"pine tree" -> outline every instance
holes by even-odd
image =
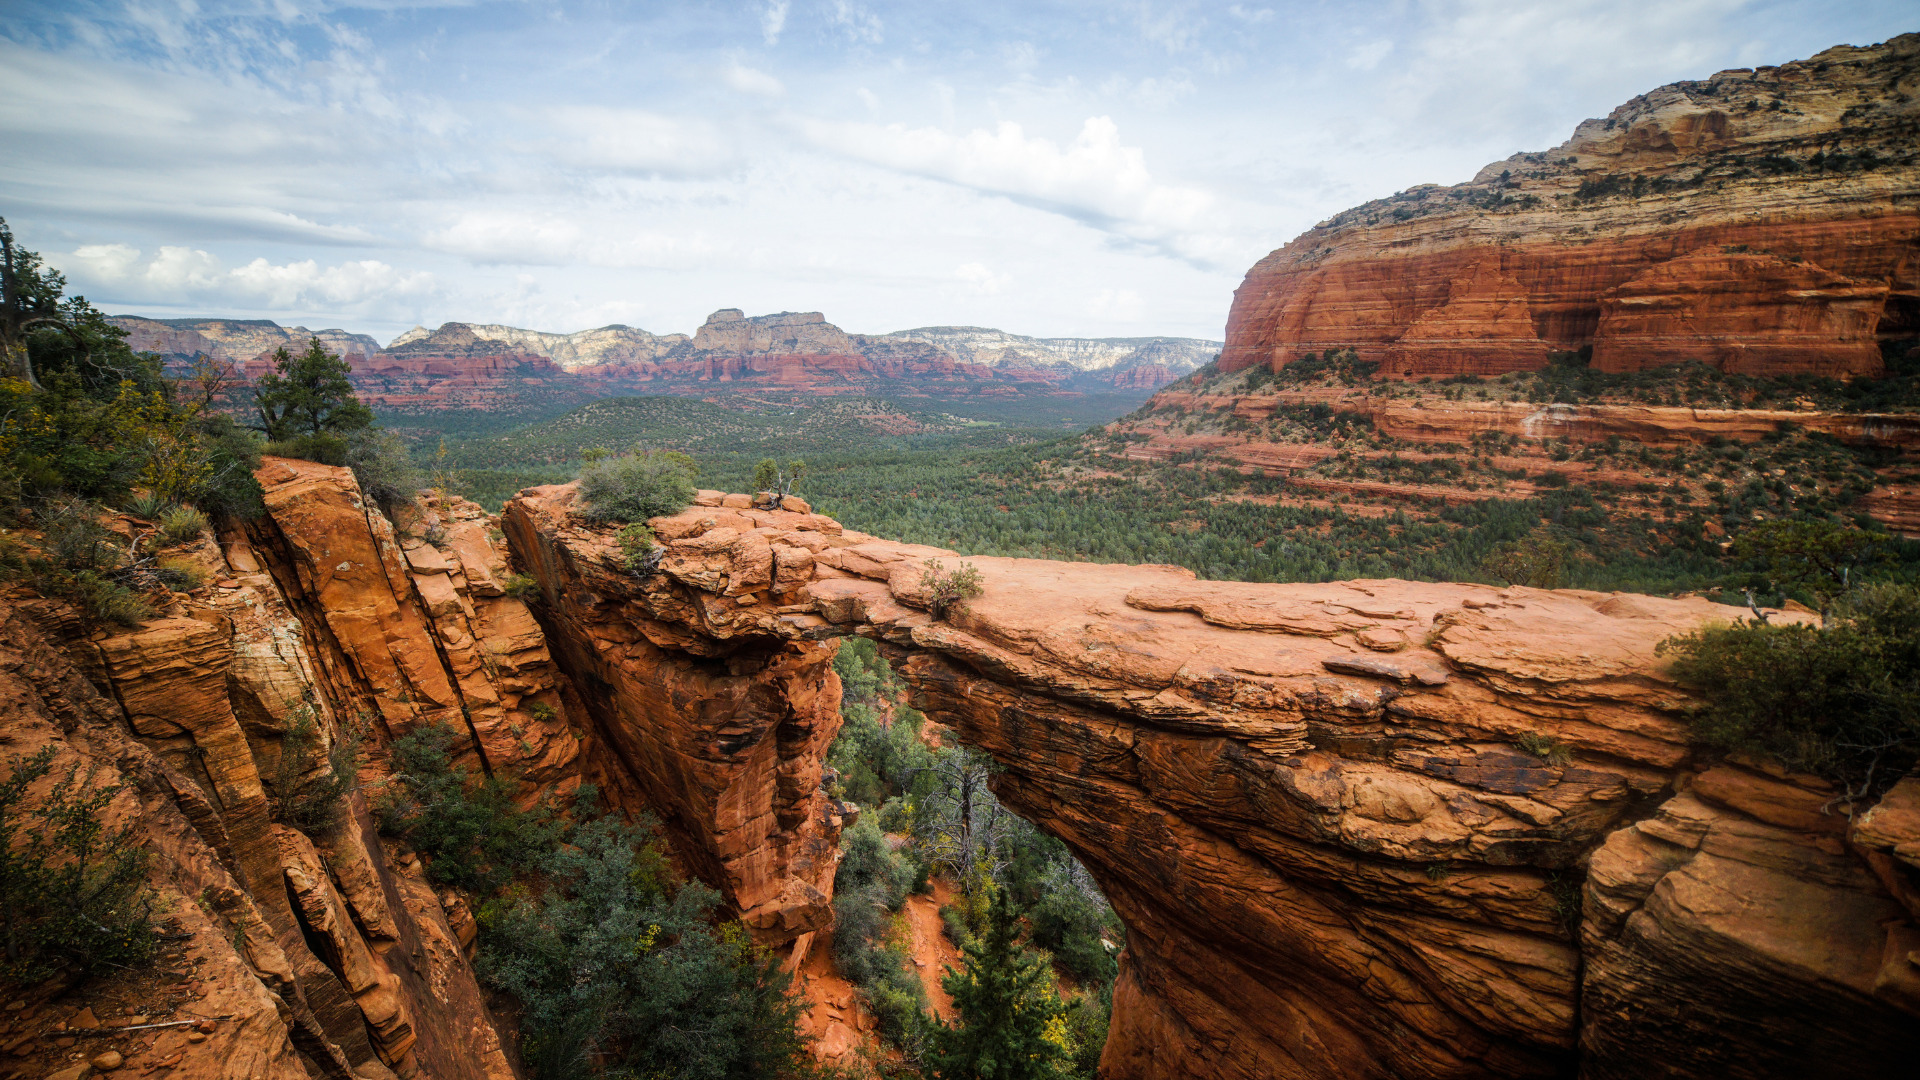
[[[948,971],[941,983],[953,998],[959,1021],[957,1026],[935,1025],[930,1034],[929,1064],[941,1080],[1060,1080],[1068,1075],[1075,1050],[1063,1005],[1055,993],[1046,955],[1027,948],[1019,938],[1017,917],[1004,888],[993,893],[986,934],[964,946],[964,972]]]
[[[263,431],[270,440],[279,441],[301,436],[342,435],[365,429],[373,424],[373,413],[356,397],[348,376],[352,368],[340,356],[329,353],[316,337],[305,352],[296,358],[283,347],[274,352],[275,372],[262,376],[254,393]]]

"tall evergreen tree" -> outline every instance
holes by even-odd
[[[1003,888],[994,892],[986,934],[963,946],[965,971],[948,970],[941,983],[953,998],[959,1021],[955,1026],[937,1025],[932,1029],[928,1059],[934,1074],[945,1080],[1061,1080],[1069,1074],[1075,1050],[1063,1004],[1054,991],[1047,957],[1022,945],[1015,909]]]
[[[352,367],[339,356],[329,353],[316,337],[305,352],[296,357],[283,347],[274,352],[275,371],[260,378],[254,394],[263,432],[270,440],[281,441],[298,436],[345,435],[372,426],[374,413],[356,397],[348,377]]]

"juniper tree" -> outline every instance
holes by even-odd
[[[1024,947],[1015,910],[1004,890],[995,890],[986,932],[963,946],[964,971],[948,969],[941,983],[953,999],[958,1023],[932,1027],[927,1058],[932,1073],[946,1080],[1060,1080],[1068,1075],[1076,1048],[1070,1032],[1065,1007],[1054,991],[1047,955]]]

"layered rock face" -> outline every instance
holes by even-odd
[[[58,747],[59,759],[128,788],[115,804],[116,824],[131,825],[155,858],[152,882],[180,937],[159,971],[117,988],[89,984],[81,993],[179,1002],[193,1016],[217,1016],[204,1035],[182,1026],[110,1036],[130,1067],[189,1077],[457,1077],[511,1080],[516,1068],[468,964],[476,929],[463,901],[430,885],[418,858],[377,838],[370,809],[390,777],[386,754],[393,738],[425,722],[451,726],[471,766],[521,781],[528,799],[577,783],[578,744],[542,634],[523,604],[502,594],[506,554],[478,506],[433,498],[407,510],[403,532],[365,504],[348,470],[268,458],[260,473],[270,513],[256,524],[188,552],[216,579],[137,628],[87,634],[55,604],[16,596],[0,601],[0,651],[13,658],[0,673],[0,707],[10,748]],[[359,744],[357,783],[330,825],[308,834],[287,826],[278,808],[285,786],[328,768],[328,752],[343,739]],[[76,1006],[43,1004],[29,993],[29,1027],[46,1028]],[[314,742],[307,759],[287,759],[292,731]],[[21,1054],[58,1046],[28,1033]]]
[[[541,583],[541,617],[593,724],[589,772],[618,803],[658,814],[688,868],[715,887],[763,942],[782,943],[829,927],[842,807],[823,792],[821,778],[826,749],[839,729],[839,681],[832,668],[833,646],[768,635],[756,623],[767,608],[803,600],[796,590],[810,582],[814,565],[807,547],[774,546],[765,536],[791,534],[816,539],[840,531],[831,519],[789,512],[711,511],[731,524],[705,531],[706,544],[726,560],[723,568],[635,578],[608,530],[585,527],[571,520],[572,488],[511,502],[502,518],[518,560]]]
[[[1913,939],[1916,814],[1890,799],[1854,827],[1820,809],[1832,794],[1806,781],[1733,765],[1695,768],[1684,739],[1685,692],[1664,676],[1653,645],[1727,611],[1704,601],[1389,581],[1277,586],[1199,581],[1182,569],[976,558],[985,591],[937,620],[926,612],[925,560],[953,553],[875,540],[813,515],[752,509],[745,497],[704,493],[694,509],[650,523],[666,545],[656,565],[629,570],[606,533],[575,518],[571,486],[527,490],[505,512],[515,555],[543,584],[546,625],[563,661],[597,671],[596,723],[613,714],[641,730],[633,748],[654,788],[696,793],[680,830],[698,835],[724,866],[735,824],[732,733],[812,743],[822,687],[800,674],[825,640],[852,633],[876,637],[912,686],[917,707],[1002,763],[995,789],[1010,806],[1068,844],[1097,878],[1130,930],[1103,1069],[1109,1077],[1398,1077],[1633,1076],[1903,1075],[1920,1043]],[[725,727],[705,702],[752,698],[724,680],[744,677],[763,695]],[[783,822],[778,792],[756,792],[749,812]],[[697,721],[673,721],[655,702],[672,694]],[[712,655],[699,681],[687,667]]]
[[[1618,372],[1694,359],[1742,374],[1874,375],[1882,369],[1877,343],[1920,331],[1920,215],[1912,208],[1920,177],[1915,138],[1920,119],[1920,35],[1905,35],[1871,48],[1836,47],[1804,61],[1668,85],[1585,123],[1562,146],[1493,163],[1464,185],[1418,187],[1337,215],[1257,263],[1235,295],[1221,367],[1278,366],[1326,348],[1349,348],[1401,375],[1485,374],[1539,368],[1553,351],[1592,347],[1595,367]]]

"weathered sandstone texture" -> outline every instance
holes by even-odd
[[[1834,47],[1808,60],[1661,86],[1578,128],[1569,141],[1549,151],[1516,155],[1451,188],[1425,184],[1334,216],[1257,263],[1236,293],[1220,367],[1280,366],[1313,352],[1347,347],[1401,375],[1487,374],[1542,367],[1552,351],[1592,347],[1595,367],[1616,372],[1691,360],[1741,373],[1879,374],[1879,343],[1920,332],[1920,156],[1920,35],[1908,34],[1871,48]]]
[[[214,580],[189,594],[171,594],[155,618],[136,628],[88,631],[61,605],[17,592],[0,598],[0,730],[11,754],[58,746],[57,770],[70,763],[129,789],[114,803],[115,823],[132,825],[154,856],[153,884],[181,940],[160,971],[93,980],[63,998],[56,987],[28,993],[27,1007],[2,1018],[11,1052],[63,1062],[53,1025],[97,1004],[102,1018],[169,1000],[192,1016],[223,1017],[202,1033],[181,1026],[109,1037],[130,1070],[180,1077],[424,1077],[510,1080],[518,1070],[470,968],[476,928],[464,898],[431,885],[420,857],[377,836],[371,811],[388,782],[391,740],[427,723],[447,724],[468,767],[519,783],[523,800],[565,796],[579,783],[584,723],[527,604],[508,595],[505,541],[478,505],[430,493],[395,511],[399,525],[365,502],[349,470],[269,457],[259,470],[269,514],[186,551]],[[308,772],[328,770],[327,752],[342,739],[359,744],[357,786],[332,825],[307,836],[276,819],[288,734],[297,726],[315,732]]]
[[[540,616],[592,724],[587,771],[620,805],[649,809],[662,820],[687,868],[715,887],[764,942],[784,942],[829,927],[842,807],[821,790],[824,753],[839,729],[839,682],[831,664],[834,646],[766,632],[760,624],[774,607],[808,602],[798,591],[814,579],[812,551],[773,539],[791,536],[824,549],[839,525],[815,514],[744,509],[700,509],[716,523],[670,560],[667,573],[635,578],[609,529],[586,526],[570,516],[571,487],[547,500],[523,499],[510,503],[502,519],[518,561],[541,585]],[[663,537],[691,534],[693,524],[662,523]]]
[[[1916,816],[1909,784],[1850,828],[1818,784],[1731,764],[1697,765],[1684,739],[1685,692],[1662,673],[1653,645],[1727,610],[1698,600],[1391,581],[1275,586],[1197,580],[1181,569],[975,558],[986,588],[938,621],[925,612],[924,560],[953,554],[854,534],[817,515],[753,510],[745,497],[704,492],[697,507],[651,523],[665,545],[657,564],[628,569],[609,533],[576,517],[571,486],[524,491],[504,515],[517,561],[542,583],[542,615],[562,663],[595,689],[594,725],[632,729],[627,773],[643,776],[650,800],[681,798],[678,827],[731,873],[734,832],[767,829],[773,853],[794,849],[781,829],[829,830],[831,808],[790,801],[787,787],[742,791],[733,770],[756,743],[808,786],[832,688],[819,643],[850,633],[876,637],[912,686],[915,705],[1002,763],[995,789],[1008,804],[1066,842],[1094,873],[1130,929],[1104,1070],[1109,1077],[1429,1077],[1905,1075],[1920,1044],[1913,937]]]

